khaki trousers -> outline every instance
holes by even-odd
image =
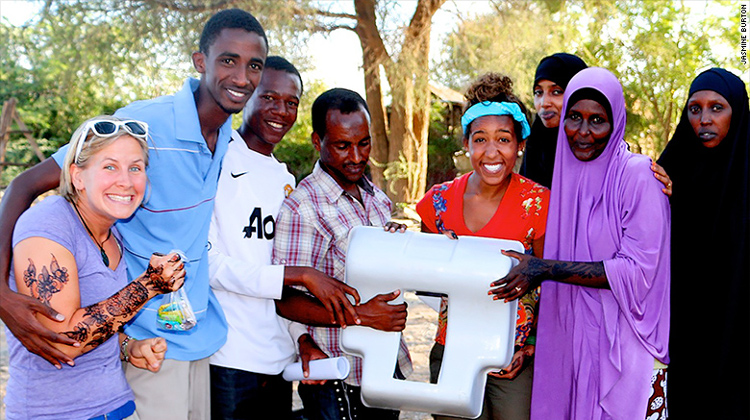
[[[159,371],[155,373],[135,367],[129,364],[123,364],[126,378],[135,395],[136,413],[140,420],[205,420],[210,418],[210,386],[209,363],[207,358],[195,361],[180,361],[169,359],[164,360]]]

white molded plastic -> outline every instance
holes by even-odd
[[[438,384],[393,379],[401,333],[380,331],[367,327],[351,326],[342,331],[341,345],[345,351],[363,357],[362,400],[366,406],[475,418],[481,414],[487,372],[508,367],[513,355],[517,302],[494,301],[487,293],[491,282],[505,276],[517,262],[501,254],[501,250],[524,252],[521,242],[477,237],[462,237],[455,241],[441,235],[410,232],[390,233],[374,227],[356,227],[350,233],[346,264],[346,282],[357,289],[364,303],[377,294],[390,292],[397,289],[448,294],[450,308],[444,356]],[[394,303],[402,303],[403,293]]]
[[[348,359],[344,357],[336,357],[323,359],[313,360],[309,362],[309,376],[305,378],[303,372],[301,362],[295,362],[286,366],[282,373],[283,379],[290,382],[294,381],[311,380],[343,380],[349,375],[350,369],[350,365]]]

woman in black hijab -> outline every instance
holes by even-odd
[[[580,58],[574,55],[565,53],[556,53],[541,60],[536,70],[533,89],[534,103],[537,115],[531,128],[531,133],[527,141],[520,174],[548,188],[551,186],[558,130],[560,124],[564,91],[573,76],[587,67],[586,63]]]
[[[531,127],[531,133],[527,140],[522,164],[518,173],[546,187],[551,189],[553,170],[555,159],[558,129],[560,125],[564,91],[572,77],[588,66],[580,57],[566,53],[556,53],[541,60],[536,70],[533,90],[534,104],[537,115]],[[672,184],[668,175],[662,168],[653,164],[652,168],[657,179],[665,185],[664,193],[670,196]]]
[[[674,184],[671,200],[672,218],[672,276],[669,384],[668,412],[675,418],[750,418],[750,288],[750,254],[749,205],[750,117],[746,87],[740,78],[722,68],[712,68],[698,75],[691,85],[688,99],[675,133],[658,161],[669,174]]]

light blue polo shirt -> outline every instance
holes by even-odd
[[[130,280],[139,276],[146,270],[152,252],[167,253],[178,248],[187,256],[185,288],[198,321],[197,326],[186,332],[169,332],[157,329],[156,312],[162,299],[160,295],[148,302],[125,328],[127,334],[138,339],[162,336],[169,342],[166,358],[189,361],[207,358],[226,342],[227,324],[218,301],[209,287],[207,246],[209,229],[222,161],[231,137],[231,118],[220,128],[215,153],[211,153],[202,135],[193,91],[198,90],[199,80],[190,78],[176,94],[143,101],[138,101],[118,110],[115,115],[121,118],[130,118],[146,122],[149,126],[149,166],[147,170],[149,184],[143,204],[131,218],[116,222],[123,239],[124,253]],[[68,145],[55,152],[53,157],[61,168]]]

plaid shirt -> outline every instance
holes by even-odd
[[[356,226],[382,226],[390,220],[391,202],[387,196],[364,178],[359,188],[364,205],[343,190],[329,174],[316,163],[312,174],[305,178],[283,203],[276,222],[274,242],[273,264],[313,267],[341,281],[345,281],[345,263],[349,231]],[[346,356],[351,364],[351,372],[345,382],[357,386],[361,385],[362,359],[343,353],[340,347],[340,328],[308,327],[308,331],[323,351],[330,357]],[[402,338],[398,359],[399,366],[403,375],[408,376],[412,370],[411,360],[406,346]]]

